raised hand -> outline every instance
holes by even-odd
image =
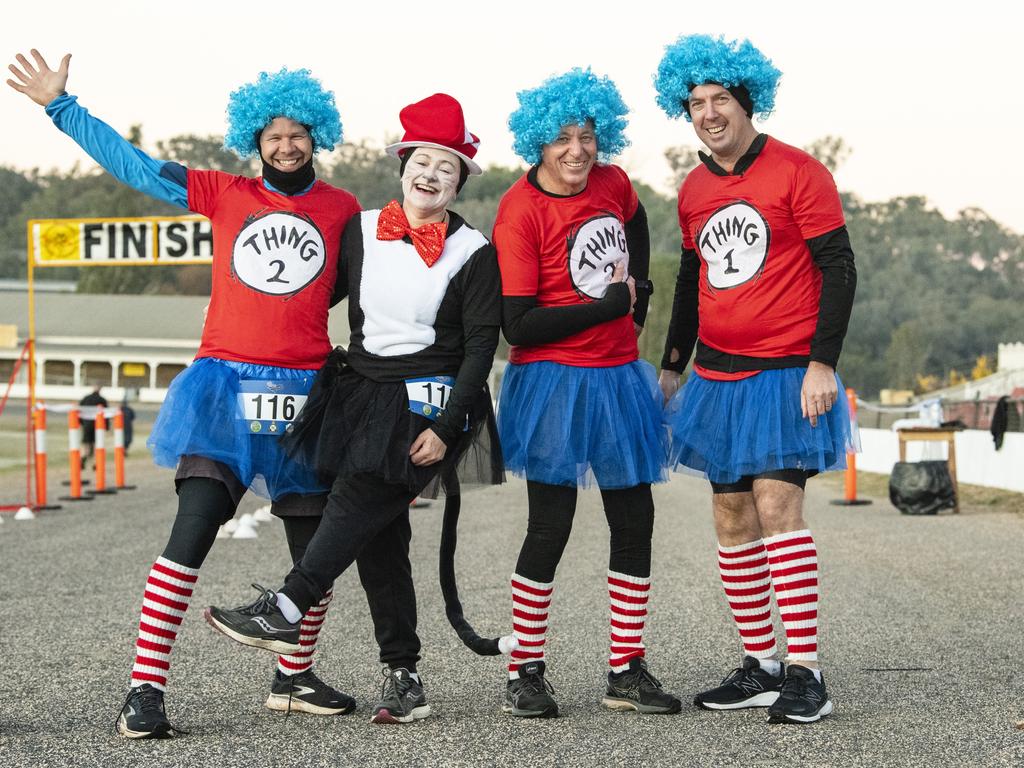
[[[62,58],[59,68],[55,71],[51,69],[41,54],[34,47],[30,52],[35,62],[34,66],[22,53],[15,56],[20,67],[10,63],[8,69],[18,80],[9,79],[6,81],[9,86],[32,99],[36,103],[45,107],[57,97],[64,93],[68,77],[71,54],[67,54]]]

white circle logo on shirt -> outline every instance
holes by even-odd
[[[604,296],[611,276],[617,263],[624,262],[628,275],[628,262],[629,258],[624,229],[621,221],[611,213],[602,213],[582,223],[576,231],[570,235],[567,242],[570,279],[576,291],[582,296],[596,300]]]
[[[311,219],[291,212],[277,211],[249,217],[233,243],[232,271],[245,286],[265,294],[285,296],[297,293],[314,281],[325,268],[325,245],[323,236]]]
[[[766,221],[758,210],[747,202],[733,202],[717,210],[700,229],[697,239],[698,250],[707,267],[708,282],[713,288],[724,289],[736,287],[759,275],[765,264],[770,240],[770,231]]]

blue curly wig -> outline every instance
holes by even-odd
[[[596,76],[588,69],[575,68],[564,74],[550,77],[538,87],[517,92],[520,107],[509,116],[508,125],[514,136],[514,151],[528,163],[537,165],[541,160],[542,147],[556,139],[562,128],[568,124],[582,125],[588,120],[593,121],[600,159],[605,163],[630,144],[623,133],[627,124],[625,116],[629,111],[614,83],[609,78]]]
[[[342,139],[342,126],[333,93],[324,89],[319,81],[306,69],[290,71],[283,67],[278,73],[261,72],[255,82],[246,84],[231,93],[227,109],[228,130],[223,145],[244,159],[257,154],[256,134],[263,129],[276,117],[286,117],[309,127],[315,151],[322,149],[332,150]]]
[[[781,73],[749,40],[727,41],[721,35],[717,38],[707,35],[684,35],[667,47],[654,78],[658,104],[671,119],[684,115],[690,119],[683,103],[689,99],[691,86],[717,82],[726,88],[742,85],[748,90],[753,106],[753,112],[763,120],[769,116],[774,106],[775,95]]]

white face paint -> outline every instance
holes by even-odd
[[[401,180],[404,198],[403,207],[407,214],[422,220],[440,220],[448,206],[455,198],[461,171],[459,158],[451,152],[433,147],[417,147],[410,150],[413,154],[407,163]]]

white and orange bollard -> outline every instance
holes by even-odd
[[[111,495],[117,492],[113,489],[107,488],[106,481],[106,450],[105,443],[107,426],[105,413],[103,407],[97,407],[95,421],[95,435],[94,456],[95,478],[93,494]]]
[[[92,501],[92,495],[83,495],[82,489],[81,440],[81,429],[80,412],[76,407],[68,411],[69,458],[70,480],[70,495],[60,497],[61,500],[70,501]]]
[[[47,468],[46,439],[46,414],[45,407],[41,404],[37,404],[33,417],[35,449],[34,451],[35,465],[36,496],[37,504],[45,507],[47,500],[47,484],[46,480]]]
[[[124,416],[123,412],[119,407],[113,416],[114,432],[114,468],[115,486],[116,490],[130,490],[135,488],[136,486],[127,485],[125,479],[125,456],[124,433]]]
[[[47,494],[47,459],[46,430],[47,426],[45,405],[38,403],[33,414],[35,478],[36,488],[36,502],[32,509],[37,510],[49,510],[60,509],[61,505],[49,505]]]
[[[844,498],[830,501],[832,505],[849,506],[868,505],[873,503],[870,499],[857,499],[856,454],[852,451],[847,453],[846,460],[846,467],[844,481]],[[846,393],[848,404],[851,427],[857,423],[857,408],[855,391],[851,388],[847,388]]]

